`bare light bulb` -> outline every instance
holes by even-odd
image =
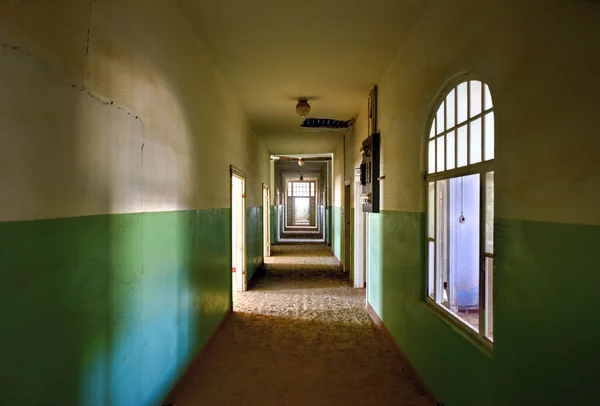
[[[299,100],[297,105],[296,108],[296,112],[299,116],[304,117],[308,116],[308,113],[309,115],[311,109],[309,103],[305,100]]]
[[[300,166],[304,166],[305,162],[304,159],[300,158],[298,161],[298,165]]]

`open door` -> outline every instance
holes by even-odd
[[[348,184],[345,185],[344,192],[344,226],[345,224],[344,233],[344,271],[349,272],[351,268],[351,203],[350,205],[351,199],[351,185],[348,180]]]
[[[232,240],[232,288],[233,292],[240,292],[246,290],[247,283],[246,279],[245,248],[245,227],[246,223],[245,214],[245,175],[240,171],[232,167],[231,170],[231,224],[232,228],[231,232]]]
[[[355,183],[354,206],[355,204],[354,235],[354,288],[362,288],[366,287],[366,215],[362,210],[362,205],[359,192],[361,188],[360,180],[358,178]]]
[[[270,231],[271,227],[270,204],[271,206],[269,188],[265,185],[263,185],[263,244],[264,250],[263,255],[266,257],[270,257],[270,249],[271,242]]]

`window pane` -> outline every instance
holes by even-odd
[[[494,253],[494,184],[494,172],[489,172],[484,176],[486,176],[485,183],[486,183],[485,208],[485,219],[486,223],[485,230],[485,252],[490,254]]]
[[[448,237],[449,268],[447,284],[447,292],[449,309],[477,331],[479,327],[479,302],[480,226],[480,174],[476,174],[457,178],[449,179],[449,206],[447,219]]]
[[[429,138],[433,138],[435,135],[435,125],[436,127],[435,119],[434,119],[431,127],[430,134]]]
[[[481,113],[482,109],[482,82],[478,81],[470,81],[470,117],[476,116],[476,115]]]
[[[455,126],[455,90],[453,89],[448,95],[446,99],[446,129],[449,129]]]
[[[444,146],[445,140],[445,136],[440,136],[437,140],[437,172],[443,172],[445,169],[445,150]]]
[[[449,170],[456,168],[455,161],[455,133],[456,132],[452,131],[446,135],[447,142],[446,153],[446,168]]]
[[[292,182],[288,182],[288,196],[292,196]]]
[[[464,122],[468,119],[468,111],[467,113],[468,105],[468,95],[467,82],[464,82],[457,87],[457,103],[456,107],[457,111],[457,124],[460,124]]]
[[[484,115],[485,131],[485,147],[484,158],[486,161],[489,160],[494,159],[494,153],[495,145],[494,147],[495,137],[494,116],[493,112]]]
[[[427,293],[429,297],[434,298],[434,280],[435,274],[434,270],[435,264],[435,244],[433,241],[429,241],[428,244],[428,288]]]
[[[469,124],[470,126],[470,164],[478,163],[482,161],[482,124],[481,119],[477,119]]]
[[[293,185],[293,196],[298,197],[298,196],[303,197],[309,197],[310,193],[309,186],[310,182],[294,182]]]
[[[437,134],[439,134],[443,132],[445,127],[444,128],[445,123],[444,118],[444,110],[445,104],[443,101],[437,112],[436,119]]]
[[[485,83],[484,85],[484,109],[486,110],[492,108],[493,106],[491,94],[489,88]]]
[[[434,173],[435,171],[435,140],[433,140],[429,142],[428,161],[428,173]]]
[[[457,167],[462,167],[467,165],[467,129],[466,125],[459,128],[457,132],[458,139],[457,140],[458,143],[457,148]]]
[[[448,225],[448,179],[436,182],[436,243],[436,264],[435,291],[435,302],[441,305],[448,307],[448,302],[445,287],[448,280],[448,235],[447,231]]]
[[[434,223],[435,213],[435,182],[430,182],[428,186],[428,208],[427,213],[428,211],[428,238],[434,238],[435,222]]]
[[[494,336],[493,329],[494,324],[493,311],[493,279],[494,281],[493,272],[493,258],[487,257],[485,259],[485,268],[486,281],[485,283],[486,287],[485,296],[486,303],[485,307],[486,315],[486,326],[485,337],[492,341]]]

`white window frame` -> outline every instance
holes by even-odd
[[[491,118],[495,120],[495,112],[491,93],[488,84],[469,74],[451,82],[433,108],[426,134],[425,159],[426,220],[425,241],[426,264],[425,269],[425,301],[439,313],[447,317],[456,326],[481,342],[489,349],[493,349],[493,337],[488,339],[486,326],[491,322],[493,327],[493,265],[488,279],[486,273],[487,259],[494,259],[494,249],[490,252],[486,252],[486,175],[490,173],[494,176],[494,156],[486,161],[486,120]],[[479,277],[479,331],[441,304],[441,296],[437,262],[440,256],[437,239],[438,235],[438,181],[467,176],[479,173],[480,186]],[[471,164],[471,123],[481,119],[481,162]],[[467,165],[458,167],[458,129],[465,127],[467,131]],[[458,124],[458,110],[457,103],[459,86],[467,83],[467,120]],[[481,82],[481,111],[471,117],[471,82]],[[447,169],[448,161],[447,135],[454,133],[454,164],[452,169]],[[447,98],[453,92],[454,99],[454,115],[453,126],[447,128],[448,118]],[[438,159],[437,152],[438,140],[441,136],[444,144],[444,170],[438,170]],[[434,261],[433,266],[433,299],[430,295],[430,257],[429,250],[430,242],[433,242]],[[437,131],[437,115],[443,103],[444,124],[442,132]],[[434,159],[435,171],[430,173],[430,142],[434,142]],[[433,183],[433,215],[431,215],[430,190],[430,183]],[[485,295],[489,289],[488,284],[491,285],[492,292],[489,296]],[[430,233],[430,228],[433,224],[433,237]],[[486,101],[486,91],[490,99]],[[495,124],[492,128],[495,134]]]

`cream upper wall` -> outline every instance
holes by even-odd
[[[447,81],[460,72],[471,72],[490,86],[496,111],[496,217],[590,224],[600,224],[600,212],[596,210],[600,195],[600,144],[595,126],[595,118],[600,110],[600,45],[598,29],[600,7],[592,2],[500,2],[458,1],[432,3],[387,71],[379,87],[378,119],[382,142],[382,175],[387,176],[382,183],[382,208],[386,210],[424,211],[424,143],[432,112]]]
[[[148,1],[143,8],[134,0],[93,2],[90,16],[90,3],[74,0],[0,5],[0,78],[3,90],[0,94],[1,164],[0,187],[4,192],[0,201],[0,221],[7,221],[113,213],[230,207],[229,164],[234,165],[247,173],[247,205],[261,205],[261,185],[269,180],[269,154],[179,10],[172,2]]]
[[[333,155],[332,166],[333,185],[332,192],[332,206],[339,207],[343,207],[344,203],[344,183],[345,179],[344,170],[345,163],[344,156],[344,144],[342,140],[337,146],[334,151]]]

